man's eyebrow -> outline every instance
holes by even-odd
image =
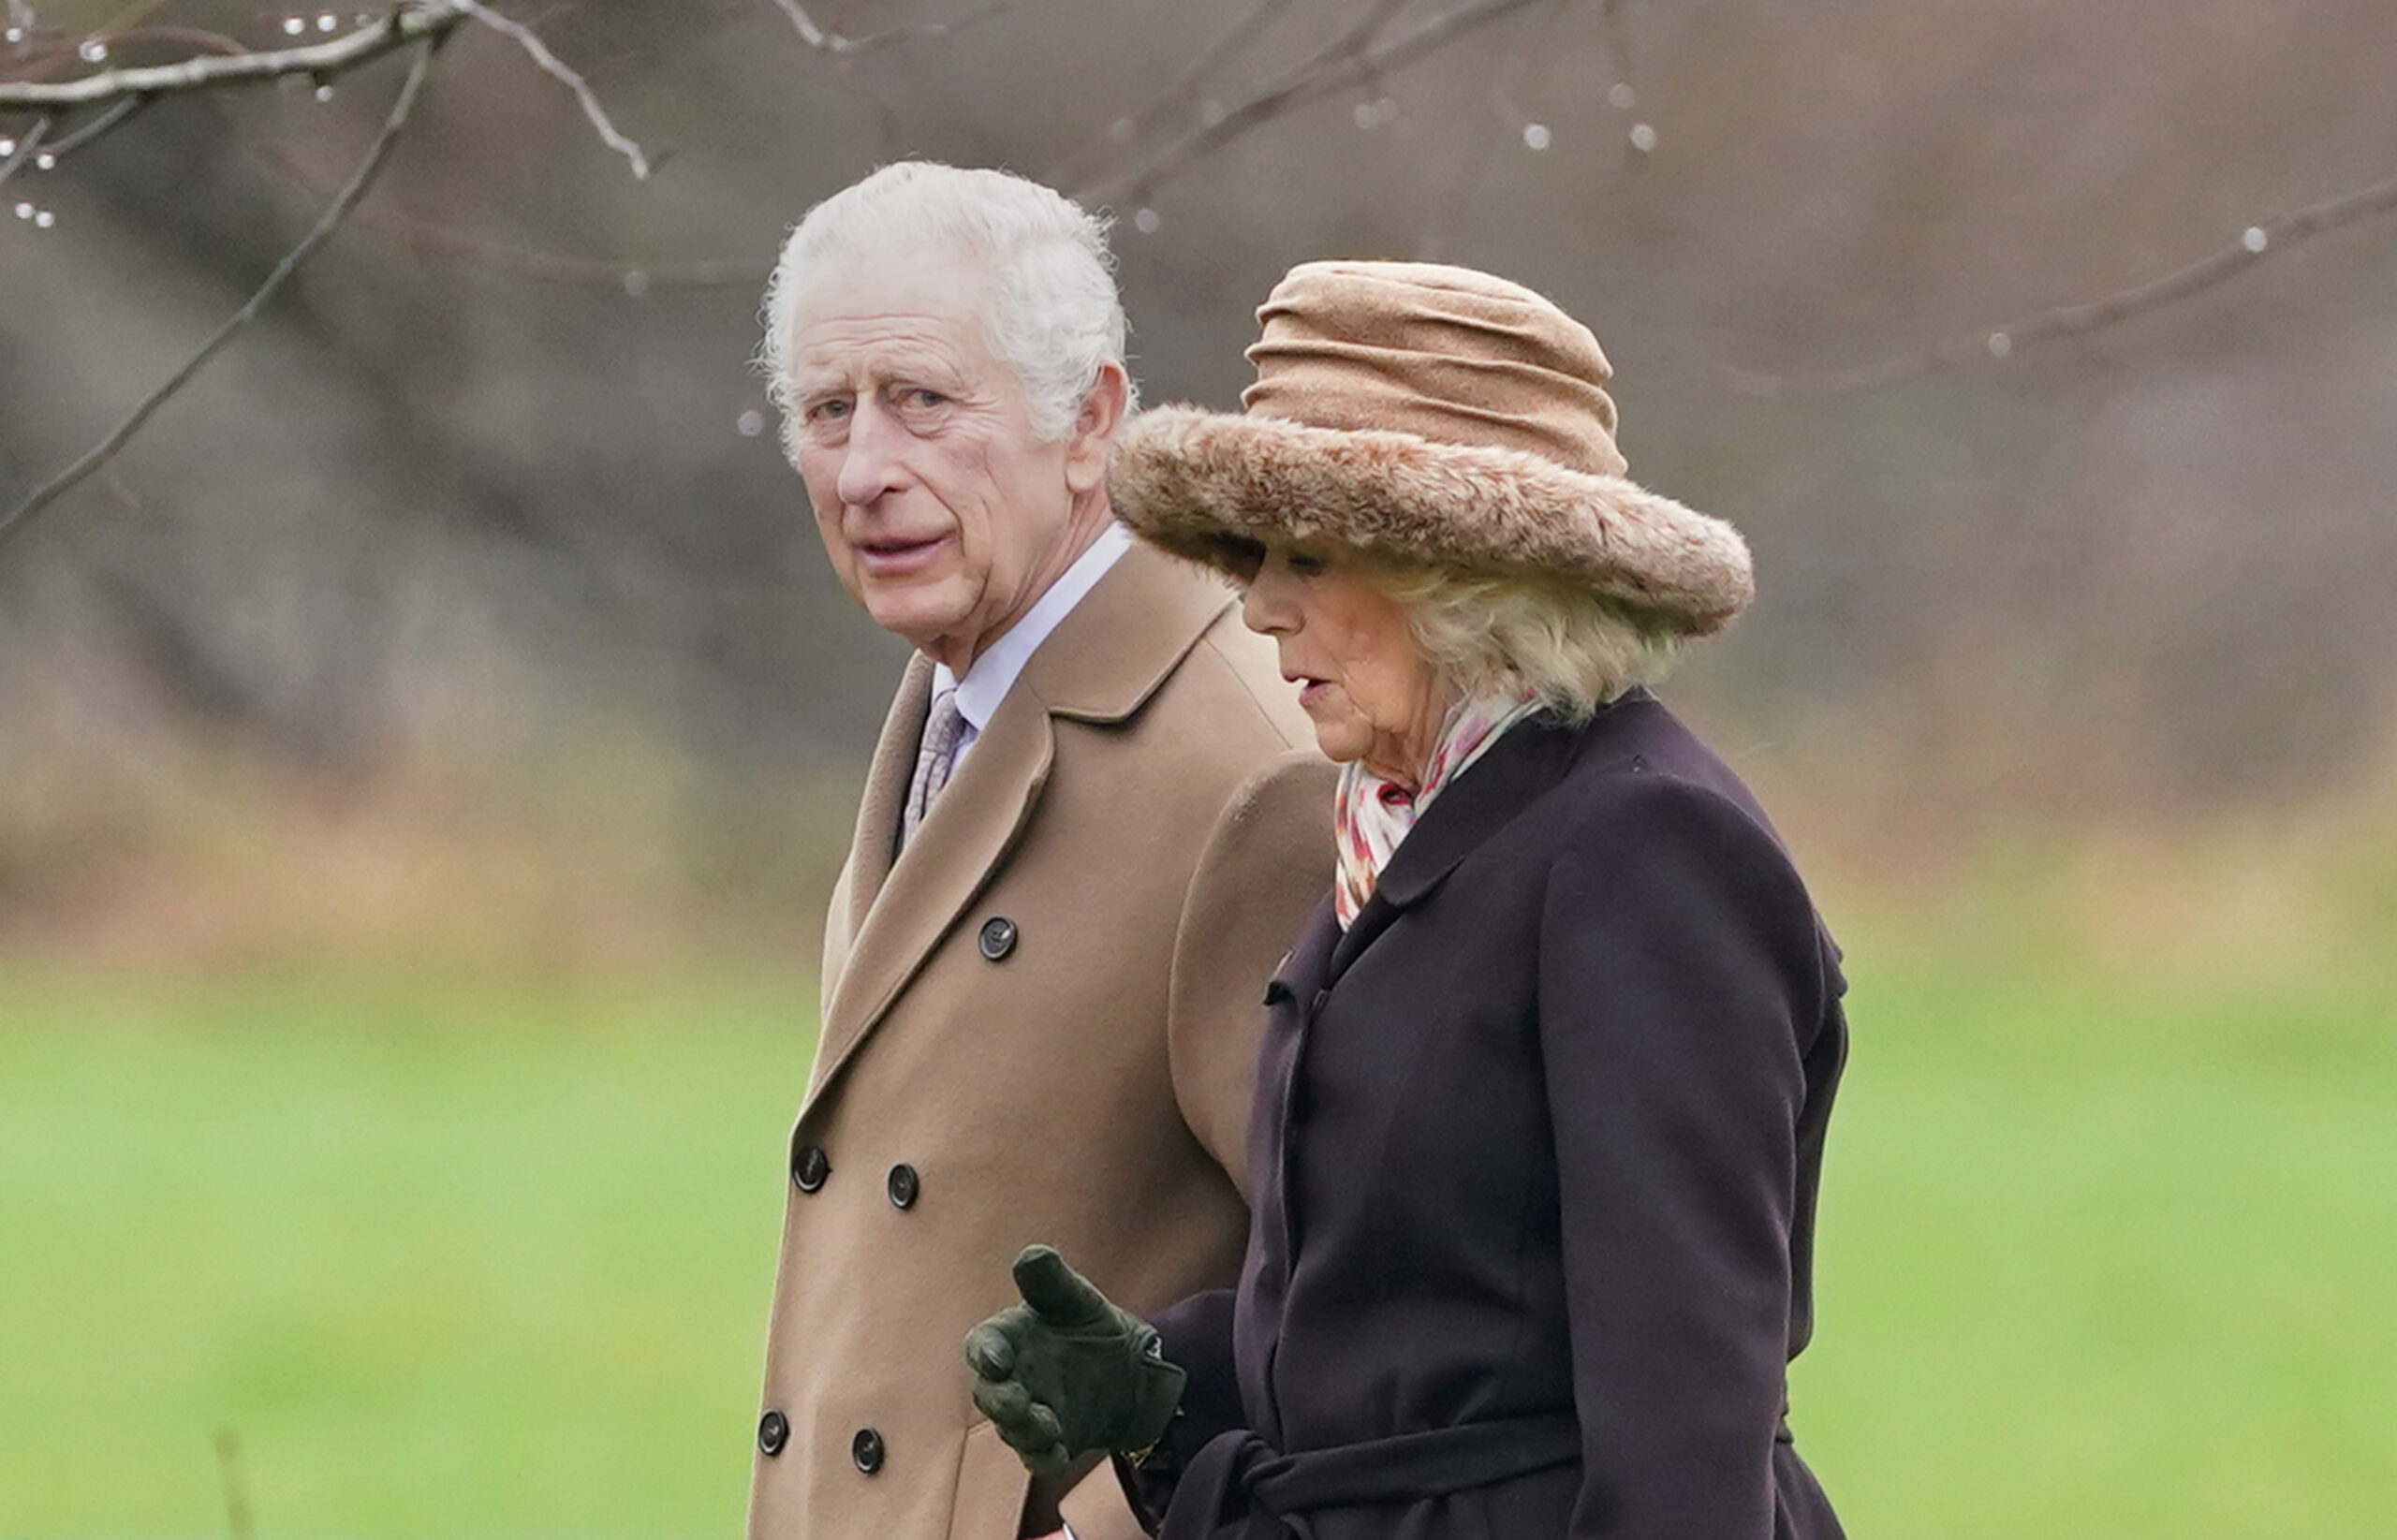
[[[892,353],[878,360],[871,374],[879,382],[923,382],[942,385],[952,391],[964,386],[967,374],[953,359],[939,351],[928,348],[915,348]]]

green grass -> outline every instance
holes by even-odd
[[[215,1430],[236,1430],[260,1534],[334,1536],[662,1536],[737,1533],[744,1503],[757,1363],[779,1224],[786,1134],[804,1067],[813,1001],[801,980],[560,989],[377,984],[372,980],[252,979],[237,985],[125,984],[16,974],[0,981],[0,1536],[222,1535]]]
[[[1975,961],[1921,957],[1856,969],[1856,1044],[1825,1184],[1817,1344],[1795,1375],[1799,1438],[1858,1536],[2012,1540],[2031,1534],[2380,1540],[2397,1506],[2397,1039],[2385,965],[2238,985],[2201,977],[2127,979],[2083,966],[2026,976],[1997,957]]]
[[[805,1061],[808,991],[801,980],[745,977],[572,987],[262,975],[210,985],[0,970],[0,1536],[202,1536],[225,1533],[213,1437],[237,1429],[260,1534],[337,1537],[721,1536],[741,1522],[757,1360],[781,1203],[783,1138]],[[2052,962],[2026,974],[2027,946],[1955,949],[1898,939],[1854,934],[1857,1050],[1833,1137],[1821,1239],[1819,1333],[1793,1387],[1799,1438],[1859,1540],[2011,1540],[2042,1533],[2118,1540],[2383,1540],[2397,1491],[2397,1047],[2390,966],[2375,961],[2237,986]]]

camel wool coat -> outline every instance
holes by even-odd
[[[1215,577],[1141,547],[1120,559],[1035,653],[904,853],[891,855],[929,703],[930,664],[912,660],[874,755],[850,856],[828,915],[821,1037],[790,1143],[785,1236],[772,1315],[748,1530],[751,1540],[1009,1540],[1070,1520],[1080,1540],[1126,1540],[1140,1532],[1112,1478],[1037,1485],[972,1406],[960,1342],[970,1327],[1015,1298],[1008,1266],[1027,1241],[1055,1243],[1112,1297],[1147,1310],[1237,1278],[1248,1220],[1242,1184],[1262,987],[1290,935],[1330,879],[1332,777],[1267,642],[1241,626],[1233,595]]]

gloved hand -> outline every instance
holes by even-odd
[[[1012,1269],[1022,1300],[974,1327],[964,1340],[964,1357],[976,1375],[973,1400],[1034,1475],[1055,1475],[1084,1451],[1145,1449],[1162,1438],[1181,1401],[1187,1374],[1162,1357],[1156,1329],[1114,1305],[1046,1245],[1033,1245],[1019,1254]]]

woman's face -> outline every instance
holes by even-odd
[[[1243,619],[1252,630],[1275,638],[1284,677],[1301,685],[1301,704],[1312,720],[1322,753],[1334,761],[1362,760],[1375,772],[1414,789],[1434,749],[1452,699],[1415,640],[1402,607],[1377,585],[1355,556],[1338,548],[1276,545],[1269,545],[1246,589]]]

